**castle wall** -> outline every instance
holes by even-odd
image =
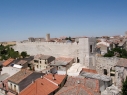
[[[96,57],[96,69],[99,74],[104,74],[104,69],[106,69],[109,76],[110,76],[110,72],[111,68],[114,69],[114,67],[118,61],[120,59],[116,57]]]
[[[90,45],[92,45],[92,53],[94,53],[94,49],[96,40],[95,38],[79,38],[79,42],[78,45],[75,41],[75,43],[67,43],[51,42],[26,42],[22,43],[18,42],[17,41],[16,46],[13,47],[15,50],[20,52],[25,51],[30,55],[42,54],[54,56],[54,57],[63,56],[72,57],[76,59],[78,58],[79,59],[81,64],[87,65],[88,68],[89,66],[89,57],[91,53],[90,52]]]
[[[28,51],[26,52],[31,55],[42,54],[54,56],[56,57],[61,56],[67,56],[74,57],[76,56],[76,52],[78,51],[76,51],[78,47],[77,43],[72,43],[74,44],[68,43],[64,43],[50,42],[28,42],[26,43],[16,43],[16,47],[15,45],[14,49],[20,52],[24,51]]]

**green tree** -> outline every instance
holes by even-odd
[[[21,52],[21,55],[24,59],[27,55],[27,53],[25,52]]]
[[[108,50],[108,52],[103,56],[106,57],[111,57],[116,56],[122,58],[127,58],[127,51],[126,50],[119,47],[115,47],[117,48],[114,48],[110,50]]]
[[[125,81],[123,81],[122,90],[122,95],[127,95],[127,76]]]

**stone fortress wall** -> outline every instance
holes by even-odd
[[[30,55],[42,54],[49,55],[56,57],[63,56],[71,57],[75,58],[76,63],[78,58],[79,59],[81,64],[87,65],[88,68],[89,66],[89,58],[91,57],[89,57],[93,52],[94,54],[94,50],[96,42],[96,38],[79,38],[79,42],[78,43],[74,42],[76,43],[67,43],[51,42],[22,42],[24,43],[18,42],[17,41],[16,46],[13,47],[15,50],[20,52],[25,51]],[[92,49],[90,53],[90,45]]]
[[[114,66],[116,65],[119,59],[118,57],[95,57],[96,65],[96,69],[99,74],[104,74],[104,69],[107,70],[107,75],[111,76],[110,75],[111,69],[114,70],[115,70]]]
[[[24,43],[18,42],[17,41],[16,46],[13,47],[15,50],[20,52],[25,51],[30,55],[42,54],[49,55],[56,57],[63,56],[67,57],[71,57],[75,58],[75,62],[77,62],[77,59],[81,60],[78,62],[80,63],[87,67],[88,68],[92,69],[96,69],[99,74],[104,74],[104,69],[106,69],[109,76],[110,74],[111,67],[113,70],[114,68],[114,67],[118,61],[120,59],[116,57],[109,58],[107,57],[98,57],[94,55],[95,53],[96,39],[94,38],[80,38],[79,41],[79,43],[67,43],[51,42],[22,42]],[[92,44],[92,50],[91,52],[90,47]]]
[[[18,42],[17,41],[16,46],[13,47],[14,49],[20,52],[25,51],[29,54],[32,55],[40,54],[44,54],[54,56],[56,57],[61,56],[66,56],[75,57],[75,55],[77,51],[76,51],[78,48],[78,44],[76,43],[65,43],[51,42],[26,42],[22,43]]]

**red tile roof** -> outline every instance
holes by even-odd
[[[47,80],[48,79],[42,78],[43,79],[40,78],[38,79],[33,83],[30,85],[20,93],[18,94],[21,95],[47,95],[54,91],[58,89],[58,86],[55,85]]]
[[[84,68],[83,67],[81,72],[85,71],[83,72],[85,72],[97,74],[97,71],[95,70]]]
[[[12,58],[10,58],[4,62],[3,65],[4,66],[6,66],[10,64],[14,59]]]
[[[53,92],[57,90],[59,87],[58,85],[54,84],[55,83],[59,83],[57,84],[61,83],[66,76],[67,75],[54,75],[56,76],[56,80],[52,80],[52,75],[50,74],[43,76],[43,78],[39,78],[36,80],[35,81],[35,82],[30,85],[25,89],[22,91],[20,91],[22,92],[18,94],[21,95],[48,95]]]
[[[54,75],[55,79],[54,81],[53,79],[53,75],[51,74],[47,74],[49,75],[45,75],[44,77],[50,80],[51,81],[52,81],[57,84],[59,84],[57,85],[61,84],[61,82],[65,79],[66,75],[60,75],[56,74]]]
[[[58,91],[55,95],[100,95],[99,90],[99,81],[95,79],[89,79],[85,78],[85,79],[82,77],[78,77],[80,76],[76,77],[69,77],[68,76],[67,81],[63,88]]]
[[[95,94],[96,92],[95,93],[91,90],[86,87],[84,85],[80,85],[80,84],[75,86],[67,87],[68,89],[62,92],[56,93],[55,95],[97,95],[97,94]],[[99,95],[99,94],[98,95]]]

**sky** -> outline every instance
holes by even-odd
[[[120,35],[124,35],[125,31],[127,31],[127,0],[0,0],[0,42],[3,41],[19,41],[28,39],[30,37],[45,37],[47,33],[50,33],[50,36],[54,38],[54,37],[69,36],[73,37],[80,36],[86,36],[93,37],[106,35],[107,36]]]

